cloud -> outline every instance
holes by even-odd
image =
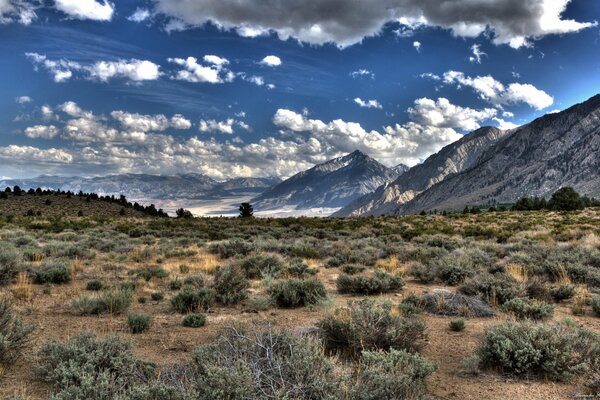
[[[134,13],[127,18],[130,22],[131,21],[139,23],[149,20],[152,14],[148,9],[141,8],[137,8]]]
[[[441,128],[455,128],[463,130],[472,131],[477,129],[481,126],[480,123],[496,116],[497,110],[490,108],[479,110],[463,107],[452,104],[445,98],[438,98],[437,101],[426,98],[421,98],[414,101],[414,106],[408,109],[408,113],[411,120],[422,125]]]
[[[282,40],[293,38],[302,42],[319,45],[331,42],[342,48],[361,42],[365,38],[379,35],[386,23],[400,24],[399,32],[412,34],[413,30],[419,27],[439,27],[450,30],[456,36],[473,38],[487,32],[495,44],[507,44],[515,48],[529,45],[531,41],[548,35],[576,32],[596,24],[560,18],[571,0],[511,0],[501,1],[479,0],[455,0],[441,3],[437,0],[369,0],[341,2],[336,0],[273,0],[268,2],[261,0],[156,0],[156,11],[165,15],[177,23],[180,29],[202,26],[209,22],[224,30],[235,30],[240,36],[253,37],[274,33]]]
[[[417,50],[416,51],[420,53],[421,51],[422,46],[421,42],[417,41],[414,41],[413,43],[413,47]]]
[[[26,57],[31,60],[36,70],[40,67],[44,68],[52,75],[55,82],[60,83],[65,82],[72,78],[75,72],[81,74],[84,79],[106,82],[113,78],[121,78],[136,82],[155,80],[161,76],[160,67],[152,62],[145,60],[132,59],[128,60],[106,61],[100,61],[87,65],[77,62],[64,59],[56,60],[49,59],[46,55],[35,53],[25,53]]]
[[[355,79],[360,78],[369,77],[367,78],[375,79],[375,75],[373,72],[366,69],[360,69],[350,73],[350,76]]]
[[[246,81],[247,82],[252,83],[258,86],[262,86],[266,84],[263,77],[253,75],[249,76],[244,73],[239,73],[238,76],[242,78],[242,80]]]
[[[15,98],[15,102],[19,104],[25,104],[29,103],[33,101],[31,97],[27,96],[20,96]]]
[[[552,105],[554,101],[552,97],[543,91],[530,84],[513,83],[506,86],[489,75],[487,76],[467,77],[464,73],[455,71],[449,71],[444,74],[443,79],[446,84],[455,84],[459,86],[464,86],[471,87],[482,99],[499,106],[507,104],[515,104],[524,103],[539,110],[546,108]]]
[[[0,147],[0,158],[11,164],[31,165],[32,162],[44,164],[45,165],[57,163],[67,164],[73,162],[73,157],[67,150],[53,148],[45,149],[41,149],[29,146],[24,146],[11,145],[4,147]]]
[[[503,130],[509,130],[517,128],[519,125],[513,123],[505,120],[501,118],[496,117],[492,119],[497,123],[498,128],[499,128]]]
[[[224,66],[230,63],[226,59],[211,55],[206,55],[203,60],[206,65],[198,64],[198,59],[194,57],[189,57],[185,59],[179,58],[169,58],[168,62],[184,67],[171,77],[173,79],[196,83],[206,83],[217,84],[234,81],[236,75]]]
[[[381,109],[383,108],[381,104],[376,100],[363,100],[360,98],[355,98],[354,101],[358,105],[363,108],[374,108]]]
[[[28,137],[34,139],[36,138],[51,139],[58,135],[59,131],[57,127],[53,125],[46,126],[44,125],[37,125],[35,126],[26,128],[24,133]]]
[[[236,120],[232,118],[230,118],[224,121],[208,120],[200,120],[199,127],[199,131],[205,133],[210,133],[233,134],[235,126],[237,126],[245,130],[249,131],[250,129],[249,125],[241,121]]]
[[[264,57],[260,64],[273,67],[280,66],[282,63],[281,59],[278,57],[273,55],[269,55],[269,56]]]
[[[15,22],[25,25],[29,25],[37,18],[36,11],[36,6],[25,0],[0,0],[0,24],[7,24]]]
[[[170,128],[183,130],[192,128],[192,122],[179,114],[174,116],[170,119],[163,114],[153,115],[143,115],[135,113],[130,113],[122,111],[111,111],[111,117],[120,123],[122,128],[131,131],[145,132],[154,131],[164,131]]]
[[[55,5],[56,9],[65,13],[71,18],[83,20],[108,21],[112,19],[115,10],[114,5],[106,0],[100,2],[93,0],[55,0]]]
[[[482,58],[483,56],[487,56],[487,54],[480,49],[480,45],[476,44],[475,44],[471,46],[472,55],[473,54],[469,59],[470,62],[473,63],[481,64]]]

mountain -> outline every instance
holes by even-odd
[[[393,213],[399,206],[411,200],[420,193],[448,177],[471,167],[484,152],[497,142],[511,133],[492,127],[483,127],[463,137],[459,140],[445,147],[437,153],[431,156],[421,164],[415,166],[398,177],[394,182],[377,188],[373,193],[369,193],[357,199],[334,214],[333,217],[354,216],[381,215]]]
[[[490,201],[511,202],[523,196],[539,196],[548,198],[554,191],[565,186],[571,186],[581,193],[590,196],[600,197],[600,94],[559,113],[549,114],[517,129],[484,152],[473,166],[437,184],[398,209],[396,213],[406,214],[435,209],[461,209],[468,204],[484,204]]]
[[[358,150],[345,156],[331,160],[300,173],[284,181],[252,200],[255,211],[291,208],[302,209],[325,208],[336,208],[345,206],[355,199],[374,190],[380,186],[395,179],[399,175],[396,171],[383,165]]]
[[[0,187],[17,185],[26,189],[31,188],[58,189],[75,192],[92,192],[104,195],[116,195],[123,194],[133,200],[199,199],[229,197],[244,195],[256,195],[282,181],[277,178],[237,178],[223,182],[219,182],[205,175],[199,174],[165,175],[130,174],[122,174],[99,177],[76,177],[42,176],[30,179],[20,179],[0,181]]]
[[[392,168],[398,175],[399,176],[406,172],[411,168],[404,164],[399,164]]]

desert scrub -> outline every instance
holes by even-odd
[[[269,294],[272,301],[280,307],[287,308],[305,307],[318,304],[327,299],[327,292],[322,282],[316,279],[301,280],[297,279],[276,281],[269,289]]]
[[[280,256],[276,255],[263,255],[262,254],[248,257],[243,260],[240,265],[245,274],[248,279],[258,279],[268,275],[276,277],[280,271],[284,268],[284,263]]]
[[[102,289],[103,289],[104,285],[100,280],[92,280],[86,283],[86,290],[91,291],[98,291]]]
[[[246,256],[255,250],[255,246],[253,243],[241,240],[242,239],[235,239],[231,240],[218,243],[214,243],[210,245],[208,249],[212,254],[216,254],[220,257],[224,259],[230,258],[238,256]]]
[[[324,354],[320,344],[306,336],[298,336],[289,332],[269,327],[265,329],[252,328],[246,329],[231,328],[222,333],[214,343],[196,348],[193,357],[197,371],[196,388],[198,399],[314,399],[333,400],[343,398],[340,388],[341,384],[340,379],[334,370],[333,364]]]
[[[78,314],[83,315],[115,314],[119,314],[127,310],[131,304],[133,299],[133,292],[129,290],[115,290],[102,293],[96,297],[84,297],[74,300],[71,305],[72,309]]]
[[[192,287],[186,287],[171,299],[171,305],[174,311],[183,314],[195,312],[199,310],[208,311],[214,304],[216,300],[216,294],[213,289],[207,288],[196,289]]]
[[[12,364],[20,357],[29,341],[29,336],[33,330],[33,326],[29,326],[22,323],[21,319],[16,315],[9,300],[5,298],[0,298],[0,366],[7,366]]]
[[[17,249],[10,245],[5,245],[3,244],[0,250],[0,286],[5,285],[12,283],[15,279],[17,275],[20,270],[19,266],[21,262],[22,258],[21,254]]]
[[[286,268],[285,273],[288,276],[298,278],[304,278],[316,275],[320,271],[316,268],[312,268],[307,265],[302,259],[293,259],[288,267]]]
[[[498,369],[504,373],[516,376],[522,376],[533,375],[557,381],[567,381],[578,375],[597,370],[600,362],[600,336],[592,331],[562,323],[544,324],[534,324],[529,322],[517,323],[510,322],[487,329],[482,344],[477,353],[484,368]]]
[[[457,319],[455,320],[451,320],[448,325],[450,330],[455,332],[459,332],[464,330],[465,328],[465,321],[461,319]]]
[[[198,328],[204,326],[206,323],[206,316],[205,314],[201,314],[197,313],[199,314],[189,314],[185,316],[182,320],[182,325],[185,327]]]
[[[153,292],[151,295],[151,300],[157,302],[159,302],[163,300],[164,298],[164,293],[160,292]]]
[[[152,320],[150,316],[146,314],[129,314],[127,318],[127,322],[129,329],[132,334],[139,334],[145,332],[149,330],[152,324]]]
[[[153,364],[136,358],[133,353],[130,343],[122,340],[117,336],[109,336],[103,339],[97,339],[92,333],[81,333],[65,343],[51,342],[44,344],[38,354],[38,363],[35,369],[36,375],[42,380],[52,385],[55,390],[53,398],[59,400],[76,399],[110,399],[117,398],[125,393],[129,389],[142,382],[149,381],[156,373],[156,368]]]
[[[550,289],[550,294],[553,299],[557,302],[570,299],[574,296],[575,292],[575,285],[561,285],[557,287]]]
[[[244,273],[240,267],[235,266],[217,267],[214,279],[213,287],[215,291],[217,303],[218,302],[225,305],[235,304],[247,298],[247,290],[250,285]]]
[[[552,317],[554,310],[554,306],[541,301],[533,300],[526,298],[515,298],[505,303],[502,307],[503,311],[513,314],[517,319],[547,320]]]
[[[325,347],[330,352],[341,352],[357,358],[363,351],[396,349],[416,352],[421,348],[425,337],[425,323],[419,318],[414,316],[406,317],[401,317],[392,313],[392,306],[388,303],[377,305],[371,301],[366,299],[356,302],[350,302],[348,307],[339,308],[331,315],[324,318],[317,324],[321,333]]]
[[[493,317],[495,314],[491,307],[477,296],[469,296],[459,293],[455,293],[444,290],[436,290],[423,295],[420,303],[422,308],[428,312],[438,315],[451,316],[476,317]]]
[[[591,307],[594,313],[597,317],[600,317],[600,296],[596,296],[592,298],[591,303]]]
[[[409,274],[422,283],[431,283],[436,279],[437,275],[436,271],[432,268],[425,265],[419,262],[412,262],[409,268]]]
[[[60,284],[68,283],[72,280],[71,271],[65,260],[48,260],[37,269],[34,274],[34,283],[39,284],[49,284],[47,283]]]
[[[501,305],[512,299],[520,296],[523,290],[515,279],[504,274],[497,273],[495,274],[481,274],[467,280],[459,286],[459,291],[470,296],[480,295],[488,304],[495,305]]]
[[[140,269],[135,272],[137,276],[143,279],[148,282],[153,278],[161,279],[166,277],[170,274],[163,267],[148,267]]]
[[[349,398],[353,400],[393,400],[397,399],[416,400],[424,398],[426,391],[426,380],[437,368],[419,354],[412,354],[405,351],[392,350],[388,352],[381,351],[363,352],[358,365],[355,378],[352,382]]]
[[[385,293],[400,289],[406,284],[403,279],[397,276],[380,271],[376,271],[372,276],[356,275],[352,276],[352,275],[343,274],[339,276],[336,282],[338,292],[344,294],[360,294],[365,295]]]

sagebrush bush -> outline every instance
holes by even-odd
[[[37,284],[48,284],[46,283],[60,284],[69,283],[72,278],[70,269],[65,260],[49,260],[40,266],[34,273],[34,282]]]
[[[451,320],[449,323],[449,328],[451,331],[458,332],[463,331],[465,328],[465,321],[461,319],[456,319],[458,320]]]
[[[186,327],[198,328],[204,326],[206,323],[206,315],[204,314],[189,314],[184,317],[182,321],[182,325]]]
[[[575,292],[575,285],[560,285],[560,286],[550,289],[550,294],[553,299],[557,302],[570,299],[574,296]]]
[[[353,264],[348,264],[344,265],[340,268],[342,272],[349,275],[353,275],[361,273],[365,271],[366,267]]]
[[[104,285],[102,282],[102,281],[95,279],[97,280],[92,280],[86,283],[86,290],[91,291],[98,291],[102,289],[103,289]]]
[[[392,291],[400,289],[405,285],[404,280],[398,276],[381,271],[376,271],[372,276],[358,275],[353,275],[341,274],[338,278],[336,283],[338,292],[344,294],[361,294],[365,295],[386,293]]]
[[[332,314],[319,321],[317,325],[321,332],[325,347],[329,351],[334,352],[339,351],[348,354],[353,357],[359,356],[362,351],[397,349],[413,352],[417,351],[422,347],[425,337],[425,323],[419,318],[414,316],[402,317],[393,314],[391,305],[387,303],[377,305],[371,301],[365,299],[357,302],[350,302],[348,307],[339,308]]]
[[[479,295],[486,301],[491,304],[497,304],[501,305],[512,299],[520,296],[522,291],[518,283],[512,278],[504,274],[481,274],[467,280],[459,286],[459,290],[463,293],[470,296]]]
[[[455,293],[444,290],[436,290],[424,295],[421,300],[421,307],[432,314],[448,316],[479,317],[493,317],[495,314],[491,307],[477,296],[467,296],[460,293]]]
[[[502,310],[512,314],[519,319],[546,320],[552,317],[554,310],[554,306],[541,301],[533,300],[526,298],[516,298],[507,302],[502,306]]]
[[[426,380],[437,368],[420,355],[392,349],[388,352],[381,351],[363,352],[358,365],[356,376],[351,385],[349,398],[353,400],[394,400],[398,399],[409,400],[423,399],[426,393]]]
[[[300,278],[305,278],[311,276],[313,276],[317,274],[319,270],[316,268],[312,268],[307,265],[302,259],[293,259],[285,271],[286,275],[293,277]]]
[[[425,265],[419,262],[412,262],[409,268],[409,274],[422,283],[431,283],[436,279],[437,275],[436,271],[432,268]]]
[[[149,330],[152,324],[152,320],[150,316],[146,314],[129,314],[127,319],[127,323],[130,331],[133,334],[137,334],[145,332]]]
[[[137,276],[138,276],[146,281],[150,281],[153,278],[161,279],[166,277],[170,274],[164,268],[155,266],[153,267],[147,267],[140,269],[136,271]]]
[[[96,297],[84,297],[74,300],[71,305],[72,309],[77,313],[83,315],[116,314],[122,313],[128,309],[132,302],[133,298],[133,292],[129,290],[115,290],[102,293]]]
[[[164,293],[160,292],[153,292],[151,295],[151,299],[154,301],[158,302],[163,300],[164,298]]]
[[[271,276],[276,277],[278,274],[285,266],[283,260],[278,255],[256,255],[245,258],[240,265],[245,274],[248,279],[257,279],[266,276]]]
[[[236,266],[227,266],[225,267],[220,267],[216,270],[213,285],[216,295],[216,299],[220,304],[228,305],[237,303],[247,298],[247,290],[250,286],[249,282],[241,268]]]
[[[182,314],[195,312],[200,310],[207,311],[213,306],[216,301],[216,294],[214,290],[209,288],[194,289],[193,287],[186,287],[171,299],[171,305],[174,310]]]
[[[316,279],[301,280],[297,279],[280,280],[270,286],[268,291],[271,299],[275,303],[280,307],[287,308],[304,307],[318,304],[327,299],[327,292],[322,282]]]
[[[577,375],[596,370],[600,365],[600,336],[592,331],[561,323],[547,324],[517,323],[510,322],[487,329],[482,344],[478,351],[482,366],[494,369],[516,376],[536,375],[553,380],[562,381],[570,380]]]
[[[592,298],[591,303],[591,307],[596,316],[600,317],[600,296],[596,296]]]
[[[0,248],[0,286],[5,285],[12,283],[15,279],[17,275],[20,270],[19,266],[22,258],[22,256],[20,252],[12,246],[8,245],[4,246],[4,242],[1,250]]]
[[[255,246],[253,243],[241,240],[242,239],[235,239],[227,241],[218,243],[214,243],[209,246],[209,251],[214,254],[218,254],[223,259],[230,258],[238,256],[246,256],[255,250]]]
[[[25,325],[13,310],[11,304],[7,298],[0,298],[0,366],[7,366],[12,364],[20,357],[29,341],[29,337],[33,330],[33,326]]]

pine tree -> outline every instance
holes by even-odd
[[[240,208],[239,206],[240,215],[238,215],[242,218],[249,218],[253,217],[254,211],[252,205],[249,203],[241,203]]]

